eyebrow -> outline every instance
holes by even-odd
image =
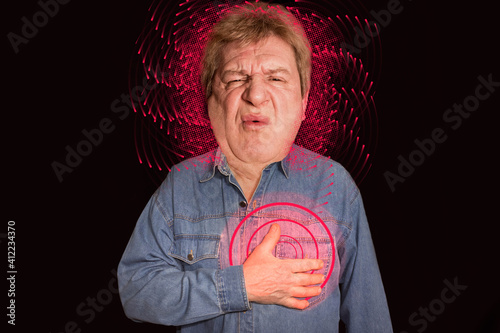
[[[264,74],[267,75],[284,74],[289,75],[291,74],[289,70],[283,67],[277,67],[279,68],[274,68],[267,70],[265,70]],[[248,75],[245,71],[241,70],[226,70],[222,72],[221,76],[222,80],[226,75],[234,74],[233,75],[245,76],[249,76]]]
[[[246,75],[243,71],[233,70],[226,70],[222,72],[221,77],[222,78],[223,78],[227,75],[233,74],[232,75],[246,76],[247,74]]]
[[[285,74],[290,74],[290,71],[287,69],[283,67],[280,67],[276,68],[267,70],[267,73],[272,74],[280,74],[278,73]]]

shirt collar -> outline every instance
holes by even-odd
[[[228,177],[231,173],[227,160],[220,147],[217,147],[213,161],[211,166],[203,176],[200,180],[200,182],[206,182],[213,178],[217,169],[220,173]],[[293,145],[288,154],[282,161],[276,162],[283,173],[288,180],[289,174],[290,164],[293,158],[292,153],[297,147]],[[276,163],[272,163],[265,168],[266,169],[270,168]]]

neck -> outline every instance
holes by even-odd
[[[250,164],[239,161],[230,161],[228,158],[228,163],[231,170],[238,183],[242,189],[244,195],[248,202],[252,199],[253,195],[256,190],[260,180],[262,172],[268,164],[264,164],[254,163]]]
[[[224,154],[227,162],[231,170],[242,190],[244,195],[248,202],[252,199],[253,195],[257,188],[263,171],[269,164],[283,160],[290,151],[290,147],[273,158],[258,160],[258,158],[251,159],[248,161],[238,158],[226,144],[220,144],[220,148]]]

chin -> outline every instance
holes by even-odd
[[[244,151],[245,159],[251,162],[270,163],[282,160],[288,153],[289,149],[281,148],[277,147],[275,143],[270,143],[258,145],[260,146]]]

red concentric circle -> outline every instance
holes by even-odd
[[[331,248],[329,251],[331,254],[331,262],[326,273],[325,280],[322,284],[321,289],[325,286],[331,276],[335,262],[335,246],[334,239],[329,229],[323,220],[315,213],[309,209],[300,205],[294,203],[278,202],[264,205],[254,210],[244,217],[233,232],[229,246],[229,263],[231,266],[236,264],[233,259],[233,250],[235,241],[243,227],[248,224],[251,217],[256,217],[258,213],[262,214],[264,210],[276,207],[287,209],[289,208],[298,209],[301,213],[305,213],[308,218],[312,217],[317,222],[319,222],[329,241]],[[321,256],[317,238],[309,228],[312,224],[305,225],[301,222],[286,218],[278,218],[269,220],[256,228],[248,239],[246,246],[245,260],[253,250],[251,247],[252,242],[256,237],[259,231],[263,230],[264,227],[272,224],[277,223],[281,225],[290,224],[296,225],[303,229],[311,238],[314,243],[314,253],[310,256],[306,254],[303,246],[300,241],[300,237],[296,235],[282,234],[281,239],[278,243],[289,244],[293,249],[295,253],[295,259],[313,258],[320,259]],[[297,250],[296,243],[300,249],[300,256]],[[260,244],[261,240],[253,243]]]

